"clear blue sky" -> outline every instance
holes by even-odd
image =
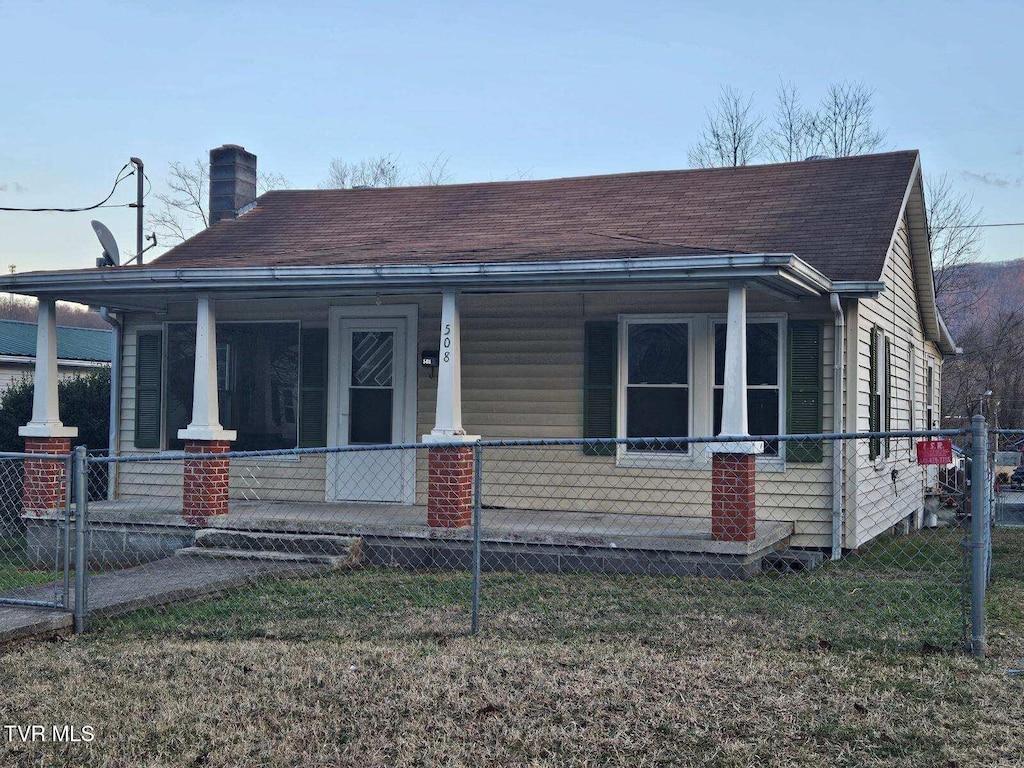
[[[687,167],[687,149],[696,141],[706,112],[724,83],[752,93],[767,114],[780,78],[797,84],[807,101],[816,101],[830,80],[859,80],[876,89],[876,122],[888,130],[887,148],[920,148],[926,173],[946,173],[983,208],[987,221],[1024,221],[1024,56],[1020,48],[1024,3],[1016,2],[670,2],[359,3],[135,2],[0,2],[0,78],[4,107],[0,124],[0,206],[78,206],[100,200],[129,155],[140,156],[158,188],[170,161],[192,159],[223,143],[241,143],[259,156],[260,168],[284,174],[293,187],[313,187],[324,178],[330,159],[397,153],[409,167],[445,152],[456,181],[502,179],[527,171],[532,178]],[[88,223],[95,214],[0,214],[0,269],[13,262],[19,270],[90,267],[99,251]],[[1024,258],[1024,227],[986,231],[984,259]],[[134,249],[134,212],[109,208],[97,216],[112,228],[125,252]],[[134,184],[122,184],[116,202],[133,200]]]

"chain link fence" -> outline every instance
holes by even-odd
[[[0,453],[0,605],[33,606],[43,608],[68,608],[70,604],[70,553],[72,506],[68,492],[71,476],[71,457],[67,455]],[[42,539],[33,535],[37,524],[45,527],[49,534]]]
[[[440,638],[472,631],[512,639],[543,634],[599,638],[627,632],[648,643],[686,623],[723,622],[822,646],[960,649],[970,644],[972,536],[969,432],[949,430],[858,435],[772,436],[739,441],[720,438],[600,440],[523,440],[283,450],[82,457],[80,476],[89,478],[77,505],[88,508],[83,524],[82,612],[93,626],[201,637],[414,636]],[[20,544],[3,550],[1,568],[63,581],[69,572],[52,566],[69,551],[71,517],[17,514],[18,465],[0,465],[5,493],[11,494],[10,529],[20,531]],[[953,440],[952,460],[936,466],[918,464],[919,441]],[[30,554],[54,552],[52,564]],[[107,487],[109,474],[116,474],[116,493]]]

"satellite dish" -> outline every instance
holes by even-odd
[[[113,235],[105,225],[98,221],[92,219],[91,224],[104,251],[102,259],[97,259],[97,266],[120,266],[120,261],[119,250],[115,239]]]

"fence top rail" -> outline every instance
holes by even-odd
[[[471,447],[489,448],[512,447],[581,447],[619,445],[641,449],[646,446],[669,443],[683,445],[714,444],[759,441],[801,442],[821,440],[858,440],[882,438],[921,438],[970,436],[970,429],[946,429],[942,430],[912,430],[881,432],[857,432],[768,435],[678,437],[576,438],[526,438],[467,441],[441,441],[370,445],[332,446],[300,448],[232,451],[223,453],[195,453],[180,451],[141,454],[109,455],[89,455],[89,463],[108,464],[135,462],[149,462],[243,458],[259,458],[383,451],[462,448]]]
[[[35,453],[13,452],[0,452],[0,460],[15,459],[29,459],[52,460],[68,461],[73,454],[69,453],[65,454],[49,454]]]

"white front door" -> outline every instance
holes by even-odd
[[[340,368],[338,372],[336,445],[367,446],[406,443],[406,382],[407,334],[405,318],[341,318],[337,359]],[[327,498],[340,501],[406,502],[415,460],[414,451],[374,450],[329,454]]]

